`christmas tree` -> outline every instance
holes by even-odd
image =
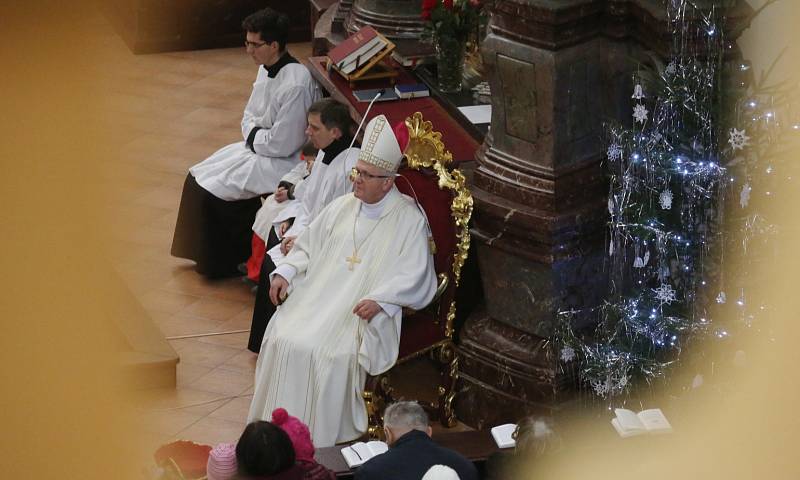
[[[578,312],[561,312],[560,359],[566,367],[575,367],[581,383],[601,398],[624,398],[637,385],[652,385],[668,378],[667,373],[682,360],[687,347],[707,338],[724,339],[732,332],[730,318],[745,319],[752,326],[752,309],[734,316],[721,306],[728,302],[726,291],[737,290],[735,305],[744,312],[747,261],[729,269],[727,257],[740,255],[739,242],[746,248],[755,236],[774,233],[774,225],[747,206],[755,186],[768,197],[773,193],[762,178],[775,172],[775,166],[765,166],[782,140],[780,132],[788,129],[778,121],[774,103],[789,104],[786,85],[767,85],[766,75],[753,82],[748,62],[729,58],[733,48],[726,42],[725,21],[713,5],[701,7],[687,0],[670,0],[665,4],[673,39],[670,61],[640,68],[633,77],[631,120],[625,124],[608,125],[607,167],[610,183],[608,210],[610,216],[607,261],[612,290],[606,303],[595,309],[595,328],[590,332],[574,332],[572,319]],[[740,211],[726,217],[731,208],[731,193],[736,189]],[[790,125],[788,131],[800,130],[800,126]]]

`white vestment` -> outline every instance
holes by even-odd
[[[282,202],[275,201],[274,194],[267,197],[258,211],[252,229],[257,236],[266,242],[275,219],[279,213],[291,205],[299,204],[300,203],[296,196],[297,192],[302,191],[302,185],[304,178],[309,175],[308,166],[304,161],[296,165],[292,170],[281,178],[281,183],[285,182],[294,185],[295,195],[294,199],[287,199]]]
[[[304,180],[300,188],[295,190],[295,196],[298,201],[282,210],[275,218],[273,222],[277,227],[283,221],[294,218],[291,228],[283,236],[298,237],[307,227],[331,201],[352,191],[352,184],[349,180],[350,170],[354,167],[359,155],[359,148],[346,148],[337,155],[326,165],[323,161],[325,150],[320,150],[315,160],[311,174]],[[283,257],[278,244],[267,252],[276,265]]]
[[[411,199],[401,194],[394,188],[383,198],[379,215],[369,218],[365,205],[351,194],[335,199],[297,239],[289,255],[281,261],[276,270],[290,270],[290,294],[271,319],[266,330],[256,368],[255,387],[248,420],[269,419],[274,408],[283,407],[309,425],[315,446],[324,447],[357,438],[367,430],[367,416],[362,395],[366,374],[377,375],[389,369],[397,361],[401,323],[401,308],[392,309],[392,317],[382,310],[368,323],[351,312],[361,299],[370,299],[380,303],[420,309],[432,301],[436,288],[436,281],[424,218]],[[354,255],[354,222],[359,261],[351,270],[347,258]]]
[[[269,77],[267,69],[259,67],[257,77],[241,123],[243,137],[246,141],[255,127],[261,127],[254,136],[251,150],[244,141],[232,144],[222,148],[203,161],[190,168],[190,172],[199,185],[220,199],[228,201],[247,199],[274,191],[280,179],[300,161],[300,150],[306,139],[307,111],[311,104],[320,97],[319,89],[305,66],[298,63],[289,63],[282,66],[273,79]]]

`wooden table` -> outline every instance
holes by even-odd
[[[477,465],[482,464],[492,453],[499,451],[489,431],[467,431],[465,432],[446,432],[438,433],[433,436],[434,441],[440,445],[453,450],[459,453]],[[341,449],[346,447],[351,443],[317,449],[315,456],[317,461],[335,472],[337,478],[352,478],[354,471],[348,467],[341,453]]]
[[[392,124],[399,122],[419,111],[425,119],[432,122],[434,130],[442,133],[442,138],[447,148],[452,154],[455,162],[469,162],[475,160],[475,154],[482,140],[478,132],[464,128],[435,97],[424,97],[412,99],[376,102],[370,112],[370,118],[379,114],[384,114]],[[369,103],[357,101],[346,79],[334,72],[328,72],[326,67],[327,57],[309,57],[305,63],[314,78],[331,97],[349,106],[353,119],[360,123]],[[396,80],[397,84],[421,83],[407,70],[395,63],[394,65],[400,73]],[[355,89],[392,88],[388,81],[377,80],[360,83]]]

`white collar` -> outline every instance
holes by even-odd
[[[361,201],[360,215],[362,215],[369,219],[374,220],[378,219],[381,215],[390,198],[394,195],[392,195],[393,191],[396,187],[393,186],[392,190],[391,190],[379,201],[373,204],[369,204],[365,202]]]

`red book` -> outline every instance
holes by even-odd
[[[376,30],[369,26],[365,26],[357,32],[329,51],[328,56],[335,67],[344,73],[348,74],[366,64],[370,59],[383,50],[388,43]]]

